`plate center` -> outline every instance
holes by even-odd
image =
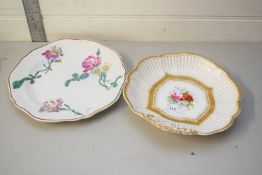
[[[212,93],[212,89],[205,85],[199,81],[191,77],[185,76],[176,76],[167,74],[155,84],[153,86],[150,91],[149,98],[148,109],[159,114],[164,117],[175,121],[193,124],[198,124],[204,120],[213,110],[214,106],[214,101]]]

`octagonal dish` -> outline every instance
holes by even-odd
[[[127,82],[124,88],[123,94],[132,111],[148,121],[155,126],[163,130],[188,135],[208,135],[223,131],[231,126],[234,120],[240,112],[240,93],[239,88],[236,84],[223,69],[219,67],[204,57],[196,54],[186,53],[168,54],[155,57],[150,57],[143,59],[133,71],[128,74]]]
[[[15,105],[35,120],[47,122],[74,121],[90,117],[103,110],[109,107],[117,101],[121,93],[123,85],[125,81],[125,76],[126,70],[121,57],[116,51],[108,47],[92,41],[66,39],[53,42],[36,49],[32,51],[24,57],[23,57],[10,74],[8,81],[10,96]]]

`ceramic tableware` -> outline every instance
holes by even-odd
[[[125,76],[126,70],[120,55],[115,50],[103,45],[92,41],[84,40],[78,40],[66,39],[52,42],[34,50],[21,59],[12,71],[9,77],[8,81],[10,96],[16,107],[23,111],[35,120],[47,122],[74,121],[90,117],[99,112],[109,107],[117,101],[121,93],[122,87],[125,81]]]
[[[123,94],[132,111],[148,121],[155,126],[163,130],[178,133],[189,135],[208,135],[223,131],[231,126],[234,120],[240,112],[240,93],[237,85],[224,70],[206,58],[197,54],[187,53],[182,53],[178,54],[169,54],[153,57],[144,58],[133,71],[129,73]]]

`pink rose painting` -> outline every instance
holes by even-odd
[[[108,91],[110,88],[114,88],[118,86],[117,81],[122,77],[121,75],[116,78],[115,79],[114,81],[112,80],[107,79],[107,72],[108,72],[110,67],[109,64],[105,63],[102,64],[102,58],[100,55],[100,50],[99,47],[96,53],[96,56],[89,54],[89,56],[82,61],[83,73],[79,74],[80,73],[73,73],[71,78],[65,81],[64,85],[68,88],[71,83],[71,82],[75,81],[75,82],[86,79],[91,75],[89,74],[97,75],[99,76],[98,81],[99,85],[107,89]]]
[[[182,96],[181,94],[177,94],[175,91],[172,95],[171,93],[171,98],[174,100],[179,100],[183,97]]]
[[[83,72],[85,72],[85,73],[91,70],[97,66],[101,64],[101,57],[97,56],[89,55],[82,63],[82,67],[84,68]]]

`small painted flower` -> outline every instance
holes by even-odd
[[[92,70],[93,75],[94,74],[99,74],[101,71],[99,67],[95,68]]]
[[[190,92],[186,92],[182,94],[182,96],[183,94],[182,99],[188,102],[194,101],[193,100],[193,98],[191,94],[188,93]]]
[[[107,72],[109,69],[109,65],[108,64],[104,64],[102,67],[102,71],[105,72]]]
[[[174,92],[169,95],[167,99],[169,103],[169,105],[175,105],[181,107],[187,107],[185,108],[189,109],[194,107],[194,99],[192,95],[187,91],[183,90],[180,89],[180,90]],[[179,109],[180,108],[175,108],[172,106],[170,106],[169,109],[178,111]]]
[[[53,60],[60,61],[60,59],[57,59],[61,56],[63,56],[62,49],[60,48],[56,48],[56,46],[53,47],[49,50],[47,50],[41,54],[44,56],[45,56],[45,58],[49,60]]]
[[[183,97],[182,96],[181,94],[177,94],[175,91],[172,95],[171,93],[171,98],[174,100],[179,100]]]
[[[40,107],[39,111],[42,112],[48,112],[50,113],[55,112],[66,111],[70,111],[76,115],[84,115],[81,113],[76,111],[69,106],[70,105],[65,104],[61,98],[58,98],[60,99],[45,101],[44,104]]]
[[[50,71],[52,71],[52,64],[57,62],[61,62],[61,56],[63,56],[62,49],[58,47],[54,46],[49,50],[47,50],[40,55],[43,55],[47,60],[47,64],[43,64],[43,68],[39,70],[34,74],[30,74],[27,76],[19,80],[14,81],[13,84],[13,88],[16,89],[20,88],[23,84],[25,82],[30,82],[30,84],[34,84],[36,80],[37,79],[42,77],[44,72],[44,74],[46,74]]]
[[[41,112],[59,112],[61,107],[62,107],[63,103],[63,100],[61,99],[57,99],[55,100],[45,101],[43,105],[39,110]]]
[[[82,67],[84,68],[83,72],[85,72],[85,73],[93,69],[100,64],[101,64],[101,57],[97,56],[96,56],[91,55],[87,57],[82,63]]]

